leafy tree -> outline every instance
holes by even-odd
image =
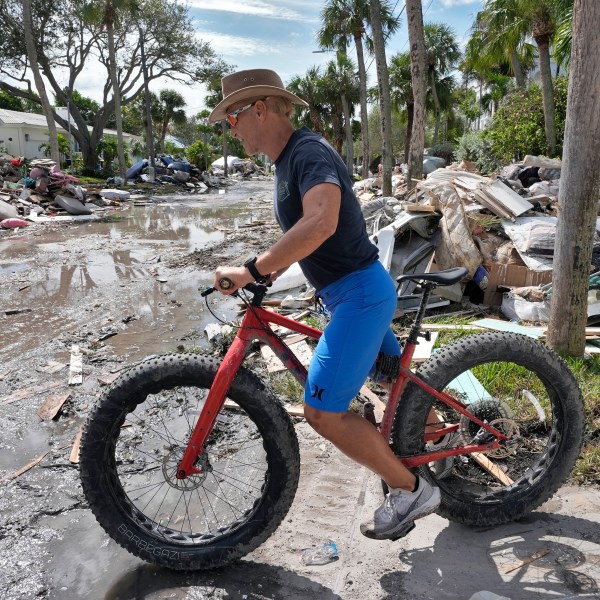
[[[186,118],[186,114],[183,108],[186,104],[182,95],[174,90],[165,89],[160,92],[159,97],[159,119],[156,121],[159,128],[159,152],[163,152],[164,148],[165,138],[171,124],[176,122],[181,123],[185,122]]]
[[[489,126],[486,130],[486,137],[491,141],[493,153],[504,163],[522,159],[526,154],[543,155],[546,148],[546,141],[544,133],[544,115],[542,103],[542,93],[539,85],[533,83],[526,91],[519,90],[508,95],[500,105]],[[567,80],[561,77],[555,80],[554,91],[555,96],[553,102],[556,107],[556,121],[559,134],[557,142],[557,151],[561,151],[566,110],[567,90]]]
[[[100,109],[100,105],[92,99],[82,95],[76,90],[72,90],[70,97],[74,105],[77,107],[85,121],[90,125],[93,123]],[[65,95],[70,94],[67,87],[64,91]]]
[[[185,152],[186,156],[190,162],[195,165],[201,170],[207,170],[212,162],[213,157],[210,145],[200,139],[187,147]]]
[[[25,107],[23,101],[19,98],[12,95],[4,91],[0,90],[0,108],[20,112],[25,112]]]
[[[58,146],[60,155],[65,156],[70,154],[70,144],[66,137],[63,134],[59,133],[57,135]],[[51,157],[51,146],[48,142],[44,142],[38,146],[38,150],[43,152],[44,156]]]
[[[98,114],[90,132],[84,118],[56,78],[56,68],[63,65],[68,79],[67,90],[75,90],[78,78],[95,52],[100,63],[108,69],[108,60],[104,35],[100,28],[85,23],[83,19],[83,0],[48,0],[44,3],[35,0],[35,15],[43,25],[37,29],[39,61],[44,76],[51,86],[59,105],[66,106],[68,102],[73,106],[72,113],[75,123],[72,132],[80,147],[88,168],[94,169],[97,161],[97,146],[115,105],[110,79],[106,82]],[[222,71],[224,63],[216,57],[209,44],[198,40],[187,9],[174,0],[140,0],[140,9],[137,18],[144,25],[146,61],[149,81],[164,77],[189,85],[206,82],[213,75]],[[21,82],[27,82],[21,13],[17,0],[0,0],[0,17],[10,35],[0,37],[0,88],[19,97],[35,101],[36,96],[31,87],[24,91],[17,86]],[[118,79],[122,98],[121,105],[131,104],[143,91],[144,87],[141,69],[139,32],[119,29],[115,41],[117,61],[120,66]],[[55,120],[64,128],[68,127],[67,121],[55,114]]]

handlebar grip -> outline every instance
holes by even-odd
[[[219,285],[221,289],[226,290],[231,289],[234,285],[232,281],[228,278],[221,278],[219,281]]]

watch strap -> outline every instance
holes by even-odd
[[[266,281],[267,277],[266,275],[261,275],[256,266],[257,257],[253,257],[244,263],[244,265],[248,270],[254,279],[256,281],[260,283]]]

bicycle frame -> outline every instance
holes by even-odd
[[[274,332],[269,323],[275,324],[317,340],[322,336],[322,331],[259,306],[249,305],[233,341],[217,371],[205,403],[177,471],[177,478],[182,479],[202,471],[195,464],[201,454],[218,414],[224,403],[229,388],[251,345],[256,341],[268,344],[276,355],[304,388],[308,371],[281,338]],[[480,420],[468,411],[468,406],[444,392],[439,392],[428,385],[409,369],[416,346],[424,308],[418,312],[400,358],[400,373],[393,381],[380,429],[381,434],[389,441],[395,412],[399,401],[408,383],[412,382],[470,419],[495,437],[491,442],[458,447],[402,458],[403,463],[410,469],[448,456],[485,451],[501,447],[501,442],[508,439],[504,434]],[[458,425],[454,424],[424,435],[424,440],[434,439],[458,429]],[[426,306],[426,298],[421,307]]]

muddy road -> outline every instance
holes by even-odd
[[[600,598],[600,501],[596,490],[566,488],[526,520],[500,528],[476,531],[464,528],[433,515],[422,520],[411,534],[394,544],[363,539],[357,527],[381,501],[378,481],[344,457],[300,420],[296,424],[302,455],[301,485],[292,509],[276,533],[254,553],[227,569],[201,573],[175,573],[143,563],[120,548],[98,527],[83,498],[73,448],[83,421],[105,385],[122,369],[146,356],[207,344],[204,327],[215,320],[196,291],[199,285],[211,283],[216,264],[239,263],[267,246],[279,234],[270,210],[272,182],[253,180],[228,187],[223,194],[150,198],[129,203],[95,222],[42,225],[0,235],[0,596],[8,600],[39,598],[63,600],[88,599],[331,599],[354,600],[449,598],[465,600],[484,590],[509,599]],[[301,549],[331,539],[337,543],[340,559],[325,566],[304,566],[300,560]],[[212,295],[209,307],[221,318],[232,319],[237,309],[234,301]],[[69,363],[75,345],[82,354],[82,383],[69,386]],[[49,398],[66,399],[56,418],[43,420],[37,413]]]

